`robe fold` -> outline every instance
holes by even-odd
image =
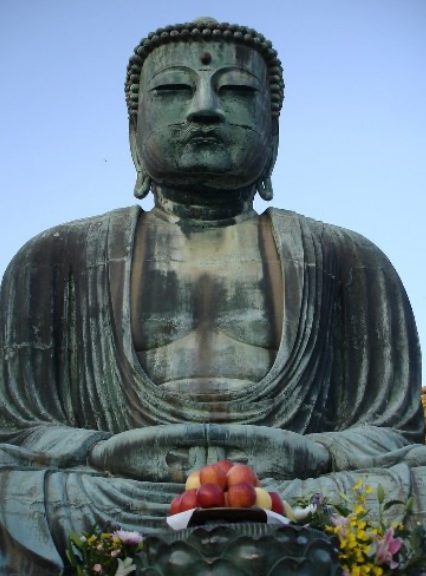
[[[135,231],[141,209],[134,207],[56,227],[41,234],[25,245],[10,264],[3,281],[0,305],[0,383],[1,405],[0,438],[0,575],[51,576],[62,571],[68,529],[80,531],[95,523],[111,520],[127,528],[152,533],[165,528],[165,518],[172,496],[183,489],[179,484],[146,482],[114,477],[87,466],[87,455],[94,444],[126,430],[163,424],[213,422],[208,403],[190,397],[182,398],[155,385],[143,371],[132,343],[130,309],[130,279]],[[214,400],[221,424],[247,424],[280,428],[305,435],[326,447],[332,457],[333,473],[312,480],[265,479],[265,486],[288,497],[320,491],[330,494],[347,489],[368,470],[369,483],[381,482],[394,497],[403,499],[414,493],[418,514],[426,517],[426,448],[423,444],[424,420],[420,400],[420,352],[414,320],[404,288],[389,261],[377,247],[358,234],[286,211],[269,209],[273,232],[281,263],[284,292],[283,334],[276,359],[269,373],[249,389],[230,391]]]

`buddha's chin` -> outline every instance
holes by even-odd
[[[185,148],[179,161],[179,168],[181,172],[187,174],[208,175],[223,175],[232,173],[234,166],[231,156],[223,146],[213,145],[204,145],[200,146],[189,146]]]
[[[184,155],[180,160],[179,165],[168,174],[161,174],[157,181],[169,187],[181,188],[189,190],[209,190],[218,192],[235,191],[240,190],[253,184],[257,179],[257,174],[248,173],[246,161],[242,162],[237,162],[226,154],[220,157],[216,155],[214,157],[203,154],[198,157],[191,156],[187,158]]]

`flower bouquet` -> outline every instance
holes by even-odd
[[[426,576],[426,530],[424,524],[415,521],[412,515],[413,501],[386,500],[383,487],[379,484],[376,492],[379,508],[378,518],[373,517],[367,505],[367,496],[373,492],[373,487],[364,484],[363,480],[359,480],[352,489],[352,495],[340,494],[340,502],[333,502],[318,493],[309,498],[298,498],[295,507],[284,501],[285,513],[292,523],[308,525],[335,536],[338,544],[338,556],[343,572],[343,576]],[[387,519],[387,512],[396,505],[402,508],[402,522],[392,522]]]
[[[84,532],[80,535],[74,532],[69,533],[69,544],[66,553],[71,569],[71,574],[78,576],[126,576],[135,571],[136,567],[133,561],[136,554],[143,549],[143,536],[138,532],[121,530],[119,526],[108,524],[101,529],[96,525],[90,530]]]

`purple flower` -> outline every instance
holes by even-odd
[[[333,516],[331,519],[334,526],[345,526],[348,524],[349,520],[347,517],[339,516]]]
[[[347,526],[348,522],[349,524],[349,520],[347,517],[339,516],[332,516],[331,519],[333,525],[337,527],[338,527],[338,534],[342,536],[346,536],[348,535]]]
[[[311,500],[311,504],[316,505],[320,505],[324,499],[324,496],[320,493],[314,493]]]
[[[403,544],[402,538],[394,538],[394,532],[391,527],[385,534],[384,538],[381,540],[376,539],[376,556],[375,560],[377,564],[388,564],[391,569],[395,569],[399,564],[393,559],[393,555],[399,552]]]
[[[139,532],[133,531],[118,530],[112,533],[112,537],[120,539],[124,544],[136,545],[143,541],[143,536]]]

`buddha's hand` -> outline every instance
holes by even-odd
[[[192,469],[199,468],[205,464],[205,457],[208,445],[207,430],[208,426],[201,424],[171,424],[130,430],[113,436],[109,439],[96,444],[92,449],[88,458],[88,464],[102,471],[126,478],[131,478],[140,480],[185,482],[187,476]]]
[[[226,447],[226,452],[232,461],[232,449],[245,452],[247,464],[253,467],[260,478],[288,479],[316,477],[320,475],[331,471],[331,458],[326,448],[299,434],[281,429],[262,426],[248,425],[213,425],[207,425],[208,444],[213,446]]]
[[[330,456],[324,447],[298,434],[281,429],[250,425],[173,424],[132,430],[118,434],[109,439],[94,446],[89,456],[88,463],[95,468],[114,475],[142,480],[184,482],[190,471],[201,468],[207,461],[213,462],[215,453],[222,458],[227,457],[246,462],[253,467],[261,478],[285,479],[315,477],[330,470],[331,466]]]

